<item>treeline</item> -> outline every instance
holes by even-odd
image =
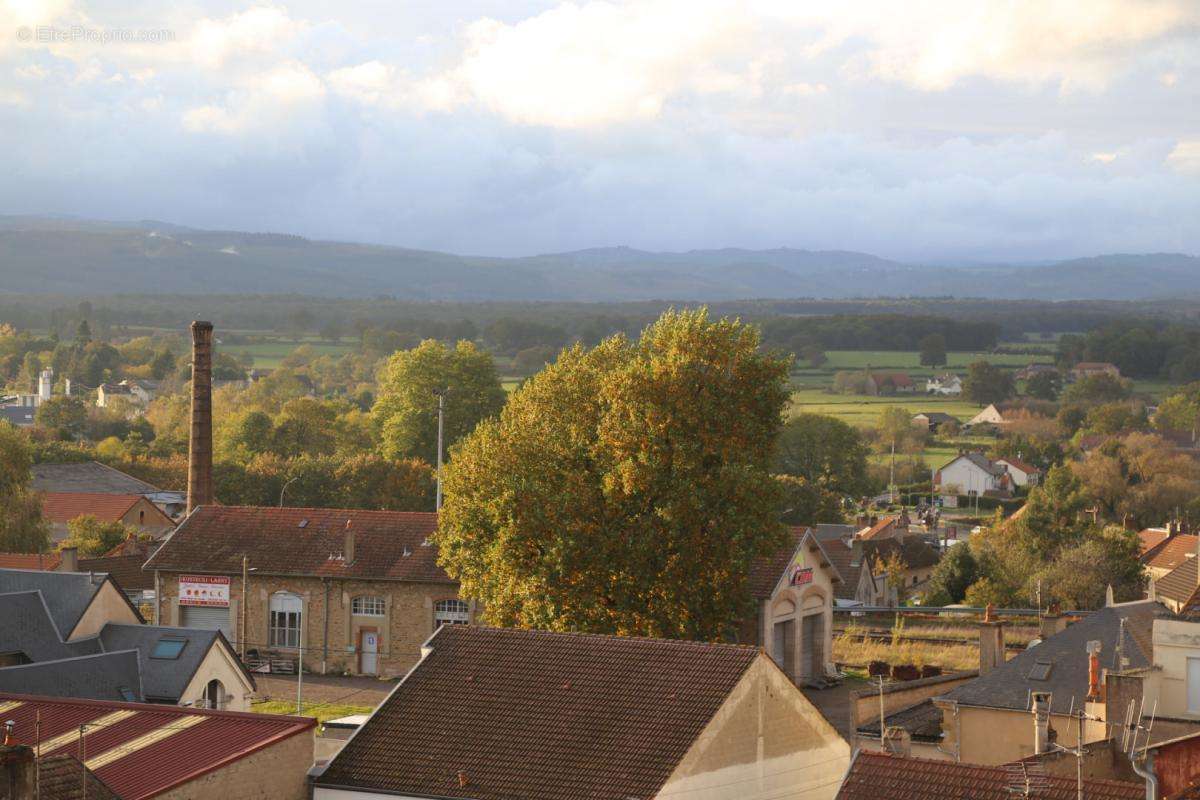
[[[1063,336],[1058,342],[1058,359],[1066,367],[1082,361],[1109,362],[1115,364],[1125,376],[1141,378],[1159,378],[1177,382],[1186,382],[1200,379],[1200,327],[1151,321],[1109,323],[1084,335]]]
[[[799,350],[808,343],[815,343],[826,349],[855,350],[886,350],[905,351],[918,349],[921,340],[930,335],[943,336],[946,349],[958,351],[982,351],[994,347],[1000,336],[1000,326],[992,322],[976,322],[933,316],[914,316],[895,314],[877,315],[773,318],[762,321],[763,339],[767,345],[786,349]]]

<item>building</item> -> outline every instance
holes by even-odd
[[[1040,469],[1023,461],[1017,457],[1006,457],[997,459],[992,463],[1005,467],[1015,487],[1033,487],[1039,484],[1042,473]]]
[[[156,538],[163,536],[175,526],[174,521],[142,494],[119,494],[68,492],[45,492],[42,496],[43,517],[50,523],[51,537],[56,543],[65,539],[69,536],[68,523],[81,516],[91,516],[101,522],[120,522]]]
[[[447,625],[431,636],[418,663],[327,767],[314,769],[313,800],[405,798],[560,800],[603,798],[770,800],[783,797],[832,798],[849,762],[849,745],[774,662],[755,648],[734,645]]]
[[[194,705],[198,707],[247,709],[255,685],[226,640],[216,631],[146,626],[128,603],[109,576],[79,573],[0,571],[0,690],[28,694]],[[92,620],[87,626],[79,626],[83,619]]]
[[[1079,362],[1071,368],[1070,375],[1073,380],[1078,380],[1097,375],[1108,375],[1114,378],[1121,378],[1121,373],[1117,366],[1111,363],[1105,362]]]
[[[36,464],[31,467],[31,489],[48,493],[77,493],[100,494],[142,495],[174,520],[182,514],[185,504],[184,492],[164,490],[100,462],[92,461],[79,463],[46,463]]]
[[[436,528],[435,513],[293,508],[205,506],[197,507],[148,560],[144,568],[154,574],[158,623],[221,630],[248,658],[295,669],[303,643],[305,668],[316,671],[391,676],[403,675],[419,658],[421,643],[442,624],[466,624],[475,620],[473,602],[459,598],[457,584],[436,564],[437,552],[430,539]]]
[[[849,698],[851,721],[855,748],[897,753],[941,760],[953,760],[953,755],[942,748],[942,712],[934,705],[932,698],[974,679],[979,672],[969,671],[934,675],[907,681],[894,681],[851,692]],[[884,714],[884,722],[880,724],[881,708]]]
[[[22,553],[0,553],[0,569],[101,573],[110,575],[134,605],[153,600],[153,575],[142,570],[143,564],[156,547],[153,543],[135,539],[131,537],[100,557],[79,558],[77,547],[61,547],[58,551],[34,554]]]
[[[65,753],[39,758],[35,747],[20,743],[16,737],[9,735],[0,747],[0,797],[4,800],[24,800],[28,798],[44,798],[58,800],[122,800],[119,796],[101,781],[74,756]]]
[[[945,374],[936,376],[927,380],[926,385],[926,392],[929,394],[943,396],[958,396],[962,394],[962,380],[958,375],[950,374]]]
[[[756,605],[756,616],[748,622],[740,638],[743,643],[763,647],[796,685],[822,685],[837,672],[832,657],[832,611],[836,587],[844,580],[810,528],[792,528],[788,544],[772,556],[756,559],[751,566],[748,584]]]
[[[964,427],[969,428],[982,425],[998,426],[1006,424],[1007,422],[1002,413],[995,404],[989,404],[980,412],[969,420]]]
[[[947,425],[956,426],[959,424],[959,420],[951,415],[943,412],[923,412],[912,416],[912,422],[913,426],[921,429],[927,430],[932,433],[936,433],[940,427]]]
[[[835,606],[884,606],[895,605],[892,601],[893,593],[887,592],[886,577],[873,575],[872,564],[862,558],[861,542],[856,542],[851,537],[822,540],[822,544],[831,561],[843,577],[843,581],[835,585]]]
[[[859,750],[836,796],[838,800],[959,800],[969,797],[973,800],[1012,800],[1015,796],[1038,800],[1074,800],[1081,795],[1089,800],[1144,800],[1148,796],[1145,783],[1083,778],[1082,789],[1075,778],[1052,775],[1016,764],[993,766],[909,757]]]
[[[864,393],[871,396],[901,394],[910,394],[916,392],[916,385],[910,376],[903,372],[883,372],[868,370],[864,379],[863,386]]]
[[[64,755],[78,758],[113,794],[125,800],[195,800],[199,798],[269,798],[283,800],[303,800],[307,797],[306,774],[312,760],[315,719],[135,703],[56,698],[4,693],[0,695],[0,715],[12,724],[12,735],[19,743],[39,749],[45,765]],[[62,797],[45,792],[43,798]],[[87,798],[105,797],[88,793]]]
[[[980,453],[962,453],[936,471],[933,483],[939,493],[968,496],[1007,493],[1013,488],[1013,480],[1009,474],[1007,467],[992,461]]]
[[[1161,581],[1186,562],[1194,560],[1200,547],[1200,536],[1193,534],[1176,534],[1159,542],[1142,555],[1140,559],[1148,575],[1157,581]],[[1179,582],[1181,575],[1168,582],[1167,594],[1163,594],[1160,586],[1160,596],[1172,597],[1187,585]]]
[[[1178,565],[1160,577],[1155,574],[1160,570],[1152,567],[1147,570],[1152,579],[1147,590],[1149,598],[1161,603],[1176,614],[1194,615],[1200,607],[1200,576],[1197,568],[1198,564],[1194,548],[1189,558],[1186,549],[1182,552],[1167,552],[1161,560],[1150,559],[1163,565],[1177,558],[1182,558]],[[1183,540],[1185,548],[1187,542]]]
[[[35,407],[31,406],[17,405],[10,405],[8,406],[0,406],[0,419],[16,427],[32,427],[35,422]]]
[[[878,518],[873,516],[865,518],[861,517],[857,520],[860,528],[856,534],[856,538],[863,540],[879,540],[907,536],[911,522],[906,513],[902,512],[900,514]]]
[[[922,593],[941,557],[939,550],[925,541],[924,537],[914,535],[901,537],[858,541],[861,551],[861,561],[871,565],[876,575],[876,580],[882,580],[884,585],[883,594],[897,603],[896,593],[901,590],[907,598]],[[888,576],[881,574],[881,565],[896,557],[905,565],[901,577],[903,587],[887,587]]]
[[[101,383],[97,388],[97,393],[96,406],[101,407],[109,407],[115,398],[120,398],[132,402],[134,399],[129,386],[125,383]]]

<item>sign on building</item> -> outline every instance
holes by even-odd
[[[181,575],[179,579],[179,605],[187,606],[230,607],[230,578],[226,576],[215,576]]]
[[[804,567],[797,566],[794,569],[791,579],[791,585],[796,586],[810,584],[813,580],[813,569]]]

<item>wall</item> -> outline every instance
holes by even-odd
[[[142,624],[142,621],[131,607],[124,595],[118,590],[110,578],[104,582],[88,607],[81,616],[74,629],[67,636],[68,640],[72,640],[96,635],[104,625],[109,623],[130,624]]]
[[[958,486],[961,494],[967,494],[973,492],[981,493],[999,488],[995,478],[968,460],[964,459],[942,468],[939,472],[941,487]]]
[[[819,550],[814,553],[815,540],[805,537],[785,572],[788,577],[795,568],[811,568],[813,572],[812,583],[792,587],[785,582],[777,588],[763,609],[758,641],[768,654],[773,654],[773,630],[775,624],[793,619],[795,628],[792,657],[795,668],[794,680],[800,681],[803,667],[801,661],[809,644],[804,641],[802,619],[815,613],[822,617],[823,670],[827,675],[834,670],[832,649],[833,605],[833,585],[831,568],[821,566],[822,558]]]
[[[884,704],[885,714],[891,714],[915,705],[925,700],[945,694],[954,688],[978,677],[978,671],[970,671],[884,685]],[[857,691],[850,694],[849,712],[851,716],[851,730],[855,730],[864,723],[879,720],[879,692],[877,688]]]
[[[120,520],[125,524],[134,527],[156,536],[166,533],[175,527],[175,523],[153,504],[148,500],[143,498],[136,502]]]
[[[357,631],[366,624],[380,628],[379,676],[384,677],[402,676],[419,658],[421,645],[433,631],[434,604],[437,600],[457,598],[457,586],[452,584],[387,581],[352,581],[262,576],[251,573],[249,579],[245,643],[247,650],[268,650],[269,603],[272,594],[285,590],[302,598],[304,609],[304,664],[307,671],[325,673],[358,672]],[[178,574],[160,572],[159,610],[163,624],[179,625]],[[385,597],[386,611],[383,617],[350,617],[352,598],[360,594]],[[232,645],[239,649],[242,599],[241,574],[230,576]],[[296,650],[280,648],[279,652],[295,656]],[[472,623],[476,618],[474,604],[470,602]]]
[[[1187,719],[1200,719],[1200,713],[1189,712],[1187,698],[1187,661],[1189,657],[1200,658],[1200,623],[1177,620],[1155,619],[1153,625],[1153,644],[1154,668],[1146,673],[1144,683],[1145,704],[1147,708],[1157,708],[1157,716]]]
[[[677,766],[656,797],[696,800],[769,800],[781,797],[834,798],[849,765],[850,748],[840,735],[768,657],[758,657]]]
[[[313,730],[309,729],[278,742],[166,792],[155,796],[156,800],[196,800],[200,798],[228,798],[232,800],[303,800],[308,797],[307,772],[312,763],[313,743]]]
[[[254,690],[237,664],[235,655],[225,648],[218,639],[210,649],[198,667],[195,674],[181,695],[180,703],[193,702],[195,707],[203,708],[205,692],[208,682],[214,679],[220,680],[223,685],[226,695],[231,697],[227,705],[223,706],[223,710],[236,711],[250,711],[250,696]]]
[[[957,722],[954,717],[951,703],[934,701],[943,711],[943,734],[942,749],[961,762],[988,765],[998,765],[1028,757],[1034,753],[1034,730],[1032,712],[1025,711],[960,706]],[[1077,722],[1063,715],[1052,715],[1051,724],[1058,733],[1058,744],[1070,747],[1077,743]],[[1084,743],[1105,738],[1105,724],[1101,722],[1085,726]],[[956,749],[956,740],[961,729],[961,747]]]

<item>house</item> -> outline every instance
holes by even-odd
[[[181,515],[186,505],[185,494],[179,491],[162,490],[150,484],[102,463],[92,461],[79,463],[46,463],[36,464],[31,467],[31,489],[48,493],[77,493],[143,495],[174,520]]]
[[[152,598],[153,588],[153,575],[142,570],[142,565],[156,546],[150,542],[129,538],[101,557],[79,559],[77,547],[62,547],[56,552],[34,554],[20,553],[0,553],[0,569],[17,569],[28,570],[101,573],[110,575],[134,605]]]
[[[901,394],[910,394],[916,391],[916,385],[908,374],[903,372],[881,372],[868,370],[864,380],[863,387],[864,393],[871,396]]]
[[[1056,375],[1060,372],[1055,365],[1043,363],[1030,363],[1029,365],[1015,372],[1013,377],[1017,380],[1028,381],[1041,374],[1052,374]]]
[[[1015,796],[1038,800],[1074,800],[1081,796],[1093,800],[1144,800],[1148,795],[1144,782],[1083,778],[1081,784],[1074,776],[1064,777],[1033,770],[1023,770],[1019,764],[996,766],[912,757],[859,750],[836,796],[838,800],[959,800],[969,797],[973,800],[1012,800]]]
[[[43,765],[63,756],[77,756],[104,786],[122,800],[194,800],[198,798],[267,798],[282,800],[303,800],[307,797],[306,774],[312,759],[315,720],[310,718],[123,702],[43,697],[0,692],[0,708],[6,721],[12,722],[11,738],[40,752]],[[71,796],[49,793],[51,784],[43,783],[42,798]],[[106,797],[88,792],[86,798]],[[76,787],[82,775],[75,771]],[[43,773],[43,781],[55,773]]]
[[[860,529],[855,533],[857,538],[865,540],[883,539],[907,535],[911,521],[906,513],[878,518],[873,516],[864,518],[860,517],[857,521],[860,525]]]
[[[912,417],[912,422],[913,426],[928,431],[935,434],[941,426],[949,424],[956,426],[960,423],[957,418],[943,412],[923,412],[917,414]]]
[[[22,405],[10,405],[6,406],[0,406],[0,419],[16,427],[32,427],[35,422],[35,407]]]
[[[97,388],[97,393],[96,406],[101,407],[109,407],[114,398],[121,398],[132,402],[133,400],[131,389],[126,383],[101,383]]]
[[[959,376],[952,374],[945,374],[936,376],[927,380],[926,385],[926,392],[930,394],[944,396],[957,396],[962,394],[963,389],[962,384],[962,380]]]
[[[1005,467],[1015,487],[1033,487],[1039,484],[1042,470],[1023,461],[1018,457],[1004,457],[996,459],[993,463]]]
[[[221,630],[243,655],[295,669],[303,639],[306,669],[386,676],[401,676],[418,660],[421,643],[442,624],[468,624],[477,618],[473,602],[459,598],[457,584],[437,565],[437,551],[430,539],[437,525],[436,513],[261,507],[198,506],[148,560],[144,567],[154,575],[157,623]]]
[[[174,521],[142,494],[111,494],[72,492],[45,492],[42,496],[43,517],[49,522],[52,540],[58,543],[69,536],[69,522],[81,516],[91,516],[101,522],[119,522],[157,538],[163,536],[175,526]]]
[[[992,461],[980,453],[962,453],[936,471],[933,482],[938,491],[943,494],[966,495],[971,496],[1010,492],[1014,481],[1010,476],[1007,467]]]
[[[220,632],[147,626],[125,600],[112,597],[112,577],[80,573],[23,573],[1,571],[0,580],[0,691],[113,700],[131,700],[247,710],[255,685]],[[79,631],[79,619],[91,619],[95,632]]]
[[[1035,753],[1030,701],[1032,693],[1051,693],[1047,711],[1050,726],[1059,731],[1074,730],[1077,723],[1067,715],[1086,708],[1099,680],[1100,664],[1110,665],[1119,659],[1127,669],[1142,669],[1152,665],[1152,644],[1149,634],[1156,616],[1171,614],[1157,602],[1146,600],[1107,606],[1056,632],[1008,660],[1004,661],[1003,622],[986,622],[980,625],[981,665],[979,677],[933,700],[943,713],[943,748],[964,762],[995,765],[1019,760]],[[1085,742],[1107,738],[1106,724],[1102,721],[1089,721],[1085,727]],[[1096,662],[1092,660],[1091,642],[1099,642]],[[1126,710],[1120,702],[1117,716],[1123,719]],[[1061,623],[1061,618],[1050,618],[1050,622]]]
[[[144,406],[148,404],[156,397],[160,385],[159,381],[140,379],[133,380],[128,379],[121,381],[121,385],[127,387],[132,400],[138,404]]]
[[[756,616],[742,625],[741,642],[764,648],[794,683],[820,685],[837,672],[832,659],[832,611],[836,588],[843,578],[810,528],[791,528],[788,543],[775,554],[757,559],[752,563],[748,579],[749,588],[756,605]]]
[[[871,566],[878,579],[883,581],[885,585],[889,578],[876,566],[887,561],[894,557],[898,557],[905,567],[901,577],[904,593],[910,596],[921,592],[940,560],[941,555],[938,549],[928,543],[921,536],[905,536],[899,538],[864,540],[858,541],[861,548],[861,559]],[[899,586],[891,589],[898,590]]]
[[[1195,559],[1200,545],[1200,535],[1180,533],[1160,542],[1141,556],[1140,560],[1147,574],[1156,581],[1160,598],[1173,598],[1176,593],[1181,593],[1188,588],[1182,573],[1167,582],[1166,587],[1162,586],[1162,581],[1182,565]]]
[[[57,800],[122,800],[119,796],[100,780],[78,759],[67,753],[39,758],[37,747],[19,743],[18,737],[9,735],[0,746],[0,786],[4,787],[4,800],[20,800],[24,798],[53,798]]]
[[[983,425],[1003,425],[1007,422],[1002,413],[995,404],[990,404],[980,412],[969,420],[964,427],[968,428]]]
[[[845,539],[836,539],[821,542],[832,563],[843,577],[843,581],[835,585],[834,604],[840,607],[860,605],[865,606],[884,606],[895,605],[892,601],[893,593],[888,592],[885,576],[874,576],[873,565],[863,559],[861,543]]]
[[[774,661],[756,648],[725,644],[446,625],[429,638],[419,662],[325,768],[314,768],[312,800],[395,798],[563,800],[601,798],[770,800],[783,797],[832,798],[849,763],[849,746]]]
[[[1070,371],[1070,375],[1073,380],[1078,380],[1096,375],[1104,374],[1116,378],[1121,378],[1121,373],[1117,366],[1111,363],[1105,362],[1079,362],[1072,367]]]
[[[1181,545],[1163,556],[1161,560],[1153,559],[1158,565],[1147,570],[1153,579],[1148,589],[1148,596],[1164,605],[1174,613],[1179,614],[1195,615],[1200,608],[1200,577],[1197,573],[1197,562],[1195,545],[1190,550],[1193,557],[1189,557],[1189,545],[1199,539],[1190,535],[1180,535]],[[1178,565],[1159,578],[1156,573],[1169,564],[1177,561]]]

